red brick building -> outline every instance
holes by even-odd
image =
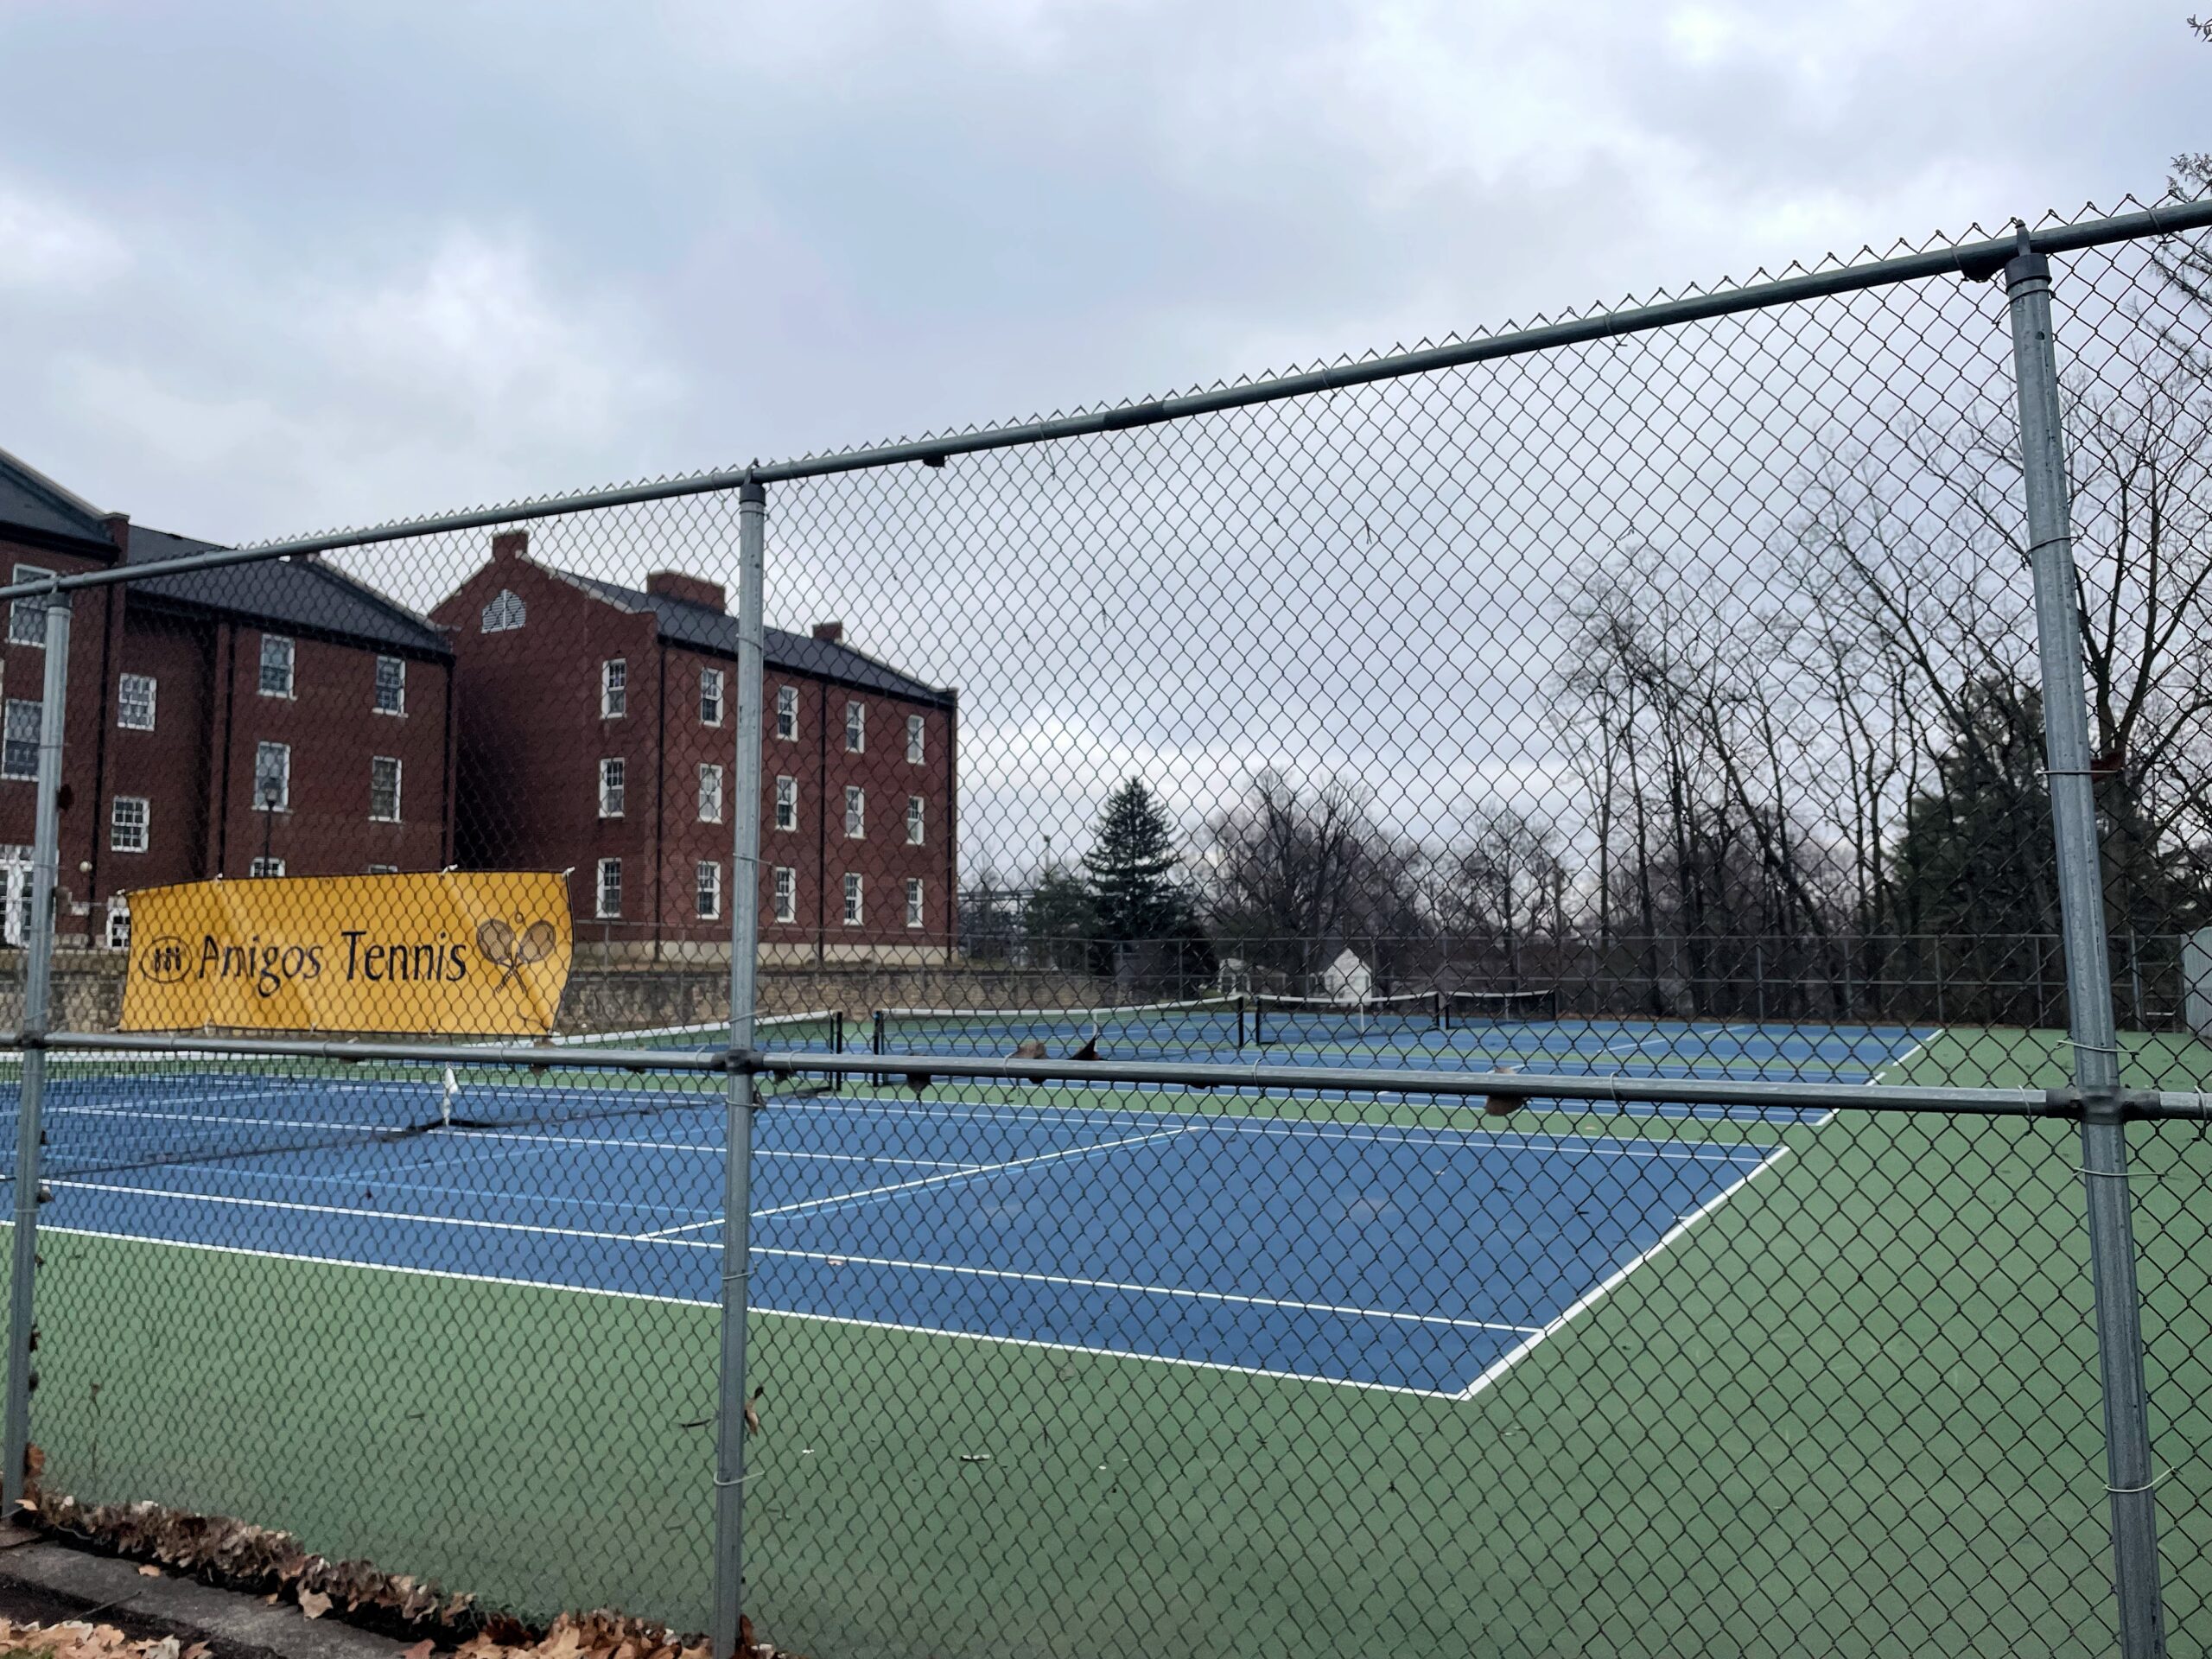
[[[453,861],[454,803],[450,646],[425,620],[321,561],[274,561],[83,591],[73,597],[57,931],[66,939],[119,938],[129,891],[189,879],[436,868]],[[12,457],[0,452],[0,558],[10,580],[177,557],[213,545],[146,529],[97,509]],[[20,944],[27,903],[43,655],[42,608],[34,601],[12,608],[0,652],[0,897],[6,942]]]
[[[464,867],[569,868],[578,935],[644,954],[710,952],[728,942],[738,632],[721,586],[674,571],[652,573],[641,590],[555,569],[530,558],[524,531],[494,535],[491,558],[431,613],[455,653],[458,774],[466,781],[455,825]],[[957,860],[957,693],[916,680],[845,644],[834,623],[805,636],[767,629],[760,911],[766,959],[943,961],[953,944]]]

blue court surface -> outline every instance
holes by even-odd
[[[1606,1107],[1523,1110],[1502,1128],[1466,1108],[1464,1130],[1181,1111],[1162,1087],[986,1090],[1002,1103],[969,1103],[850,1083],[834,1093],[773,1101],[756,1114],[754,1306],[792,1316],[1131,1355],[1156,1360],[1457,1396],[1495,1376],[1785,1153],[1759,1133],[1718,1144],[1626,1122],[1607,1134]],[[711,1305],[719,1289],[722,1103],[711,1081],[493,1074],[456,1080],[438,1067],[380,1079],[346,1071],[177,1058],[156,1065],[61,1061],[48,1084],[46,1226],[256,1254]],[[1569,1073],[1872,1079],[1931,1034],[1920,1030],[1557,1021],[1465,1027],[1354,1050],[1272,1044],[1242,1058]],[[1790,1123],[1794,1110],[1623,1104],[1620,1113]],[[1004,1038],[938,1031],[936,1052],[1004,1053]]]
[[[753,1297],[763,1311],[1444,1395],[1460,1395],[1525,1351],[1681,1229],[1783,1154],[1777,1147],[1512,1130],[1399,1128],[1088,1106],[965,1105],[856,1095],[772,1103],[757,1115]],[[512,1121],[493,1128],[432,1128],[380,1139],[438,1108],[438,1083],[164,1074],[157,1079],[60,1078],[50,1089],[52,1228],[293,1257],[710,1305],[720,1269],[721,1103],[710,1095],[471,1084],[456,1104]],[[288,1133],[316,1143],[272,1149]]]

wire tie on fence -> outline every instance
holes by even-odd
[[[2074,1172],[2084,1177],[2098,1177],[2131,1180],[2139,1177],[2162,1179],[2158,1172],[2139,1167],[2124,1170],[2097,1170],[2077,1165]]]
[[[2117,1059],[2122,1058],[2123,1052],[2117,1043],[2091,1043],[2069,1038],[2069,1046],[2077,1051],[2111,1055]]]
[[[714,1484],[717,1490],[738,1488],[751,1483],[754,1477],[754,1471],[747,1473],[734,1480],[725,1479],[718,1475],[715,1478]]]
[[[2146,1494],[2153,1491],[2174,1472],[2174,1466],[2170,1466],[2158,1473],[2148,1483],[2143,1485],[2129,1487],[2117,1487],[2107,1484],[2106,1490],[2110,1496],[2135,1496]]]

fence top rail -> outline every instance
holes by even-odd
[[[2080,1117],[2082,1096],[2071,1087],[2044,1089],[1655,1077],[1636,1078],[1508,1071],[1445,1071],[1400,1067],[1363,1068],[1135,1060],[1054,1061],[904,1052],[836,1053],[804,1050],[594,1048],[64,1032],[40,1037],[13,1032],[0,1033],[0,1050],[188,1055],[234,1059],[308,1058],[369,1065],[385,1061],[563,1070],[889,1077],[904,1079],[1181,1085],[1217,1092],[1274,1089],[1522,1102],[1538,1098],[1603,1103],[1656,1103],[2037,1117]],[[2119,1098],[2124,1116],[2212,1122],[2212,1092],[2124,1090]]]
[[[942,464],[952,456],[1107,433],[1798,302],[1948,275],[1985,282],[2021,252],[2060,253],[2212,227],[2212,197],[2031,230],[2024,224],[2012,235],[1838,266],[1305,371],[1041,419],[563,494],[58,576],[0,587],[0,601],[46,596],[148,579],[728,490],[909,463]]]
[[[913,1080],[995,1079],[1039,1083],[1180,1084],[1228,1094],[1257,1088],[1511,1101],[1559,1099],[1594,1103],[1697,1104],[2016,1116],[2080,1116],[2083,1106],[2074,1089],[1867,1084],[1815,1080],[1759,1082],[1692,1077],[1637,1078],[1502,1071],[1489,1071],[1105,1059],[1096,1061],[1036,1060],[910,1052],[844,1053],[770,1049],[743,1059],[747,1068],[781,1074],[874,1075]],[[2126,1090],[2121,1098],[2126,1116],[2212,1119],[2212,1093]]]

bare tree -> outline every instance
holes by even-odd
[[[1325,948],[1365,941],[1378,953],[1377,969],[1391,972],[1422,930],[1413,850],[1376,822],[1361,790],[1340,780],[1306,786],[1269,769],[1253,776],[1239,799],[1209,821],[1200,862],[1209,885],[1211,927],[1222,954],[1241,957],[1301,988],[1323,964]]]
[[[2188,302],[2207,312],[2212,312],[2212,238],[2199,237],[2181,239],[2177,253],[2152,244],[2152,258],[2169,286]],[[2212,151],[2183,152],[2173,157],[2167,187],[2172,194],[2185,196],[2212,195]],[[2190,16],[2186,25],[2201,41],[2212,45],[2212,19]]]
[[[1526,949],[1532,938],[1547,933],[1555,942],[1563,938],[1566,871],[1558,830],[1549,819],[1508,804],[1479,810],[1465,838],[1446,859],[1447,880],[1440,896],[1446,962],[1463,972],[1470,967],[1484,981],[1502,980],[1508,989],[1523,989],[1527,978]]]

